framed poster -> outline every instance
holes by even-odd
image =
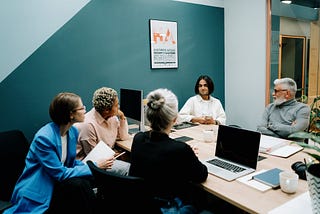
[[[178,42],[177,33],[177,22],[171,21],[149,20],[150,32],[150,38],[151,60],[151,69],[170,68],[178,68],[178,50],[177,46]]]

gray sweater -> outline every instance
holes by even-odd
[[[281,104],[277,106],[273,103],[269,104],[265,109],[261,122],[257,125],[257,130],[263,134],[271,136],[283,138],[287,139],[289,135],[293,133],[298,131],[302,131],[306,130],[309,124],[310,111],[310,107],[304,103],[298,102],[294,99],[292,99]]]

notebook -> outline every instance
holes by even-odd
[[[275,189],[276,188],[280,187],[279,174],[284,170],[282,170],[278,168],[274,168],[269,170],[268,170],[262,173],[255,175],[252,177],[253,179],[263,183],[270,186]]]
[[[223,125],[219,125],[216,145],[215,152],[215,156],[209,159],[201,161],[207,166],[209,173],[228,181],[231,181],[255,171],[257,166],[261,133],[254,131],[228,126]],[[222,166],[216,166],[222,164]]]

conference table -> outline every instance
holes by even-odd
[[[229,182],[210,174],[207,179],[207,180],[201,184],[202,188],[209,193],[249,213],[266,213],[283,204],[308,191],[307,182],[304,180],[299,179],[299,185],[297,191],[292,194],[288,194],[281,191],[281,189],[271,189],[263,192],[236,180]],[[182,136],[187,136],[194,139],[185,143],[197,146],[199,150],[198,158],[203,160],[214,156],[216,140],[216,136],[218,128],[218,125],[204,125],[200,124],[200,125],[178,130],[174,130],[170,133],[170,137],[174,138]],[[256,171],[272,169],[276,167],[285,170],[292,171],[291,166],[294,162],[303,160],[309,156],[303,152],[299,152],[289,157],[285,158],[264,154],[258,154],[266,158],[258,162]],[[132,134],[129,140],[121,141],[117,141],[116,145],[130,152],[133,136]],[[203,130],[213,130],[215,136],[211,142],[204,141]]]

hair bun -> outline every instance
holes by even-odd
[[[149,101],[147,105],[152,109],[155,110],[159,110],[163,105],[165,101],[166,100],[162,97],[157,100],[153,99]]]

